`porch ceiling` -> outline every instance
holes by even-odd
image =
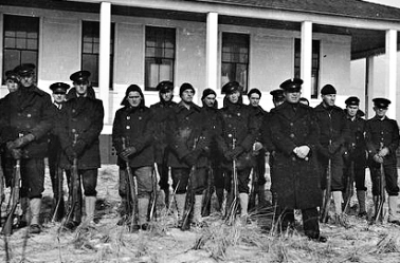
[[[373,55],[381,54],[385,52],[385,31],[373,30],[313,24],[313,32],[331,34],[347,35],[352,37],[351,54],[351,59],[358,59]],[[163,19],[206,22],[206,15],[203,13],[184,12],[171,10],[162,10],[139,8],[124,6],[112,5],[112,14],[124,16],[149,17]],[[69,1],[53,0],[2,0],[2,5],[29,7],[34,8],[41,8],[64,11],[100,13],[100,6],[96,3],[86,3]],[[224,16],[219,15],[219,24],[239,25],[243,26],[267,28],[275,29],[300,31],[300,23],[283,21]],[[400,36],[397,41],[400,43]]]

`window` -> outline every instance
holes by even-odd
[[[248,84],[249,55],[249,35],[244,34],[226,33],[222,33],[222,54],[221,83],[221,87],[230,81],[237,81],[244,88],[243,92],[247,94]]]
[[[4,42],[3,51],[3,76],[6,71],[14,69],[17,66],[23,63],[34,63],[38,68],[38,57],[39,35],[39,19],[40,18],[8,15],[4,15],[4,34],[3,38]]]
[[[81,69],[91,72],[91,76],[92,86],[98,87],[99,83],[99,59],[100,37],[100,22],[83,21],[82,26],[82,64]],[[114,39],[114,24],[111,24],[110,49],[110,89],[112,89],[113,78],[113,61]]]
[[[175,46],[175,29],[168,28],[150,27],[146,27],[145,33],[146,37],[145,62],[145,90],[154,90],[160,81],[172,81],[173,83],[174,77]]]
[[[311,94],[311,98],[318,98],[319,75],[320,63],[320,41],[318,40],[313,40],[312,43],[312,77],[311,81],[312,81],[311,85],[312,89]],[[295,63],[294,67],[295,75],[296,78],[300,78],[301,53],[301,40],[299,39],[295,39]]]

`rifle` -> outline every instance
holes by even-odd
[[[76,216],[73,214],[76,213],[77,208],[80,206],[80,201],[79,190],[81,186],[80,181],[80,179],[78,171],[78,159],[76,155],[73,160],[73,163],[71,169],[71,174],[70,191],[72,191],[72,196],[70,193],[69,198],[69,209],[66,222],[70,222],[72,215]],[[77,142],[78,134],[74,133],[74,137],[73,146]]]
[[[353,196],[354,192],[354,176],[355,178],[354,169],[354,162],[355,161],[351,160],[350,165],[350,172],[347,179],[346,189],[345,196],[345,204],[344,213],[346,213],[348,208],[349,208],[350,204],[351,197]]]
[[[156,218],[157,218],[156,207],[158,195],[157,194],[158,188],[157,181],[158,183],[158,178],[160,178],[160,176],[157,165],[158,164],[154,163],[154,171],[152,174],[152,189],[151,202],[150,208],[149,219],[152,220],[154,216]]]
[[[321,212],[321,216],[320,221],[323,223],[327,223],[328,219],[330,203],[331,195],[331,160],[329,157],[328,164],[328,165],[326,173],[326,188],[324,197],[324,201]]]
[[[232,163],[233,167],[232,174],[232,181],[230,195],[232,200],[230,204],[229,210],[226,211],[226,219],[228,224],[232,224],[235,219],[235,217],[238,207],[238,179],[237,170],[236,157],[234,157]],[[236,147],[236,132],[234,129],[232,141],[233,142],[232,147],[234,150]]]
[[[252,180],[250,193],[249,198],[249,210],[255,208],[256,204],[256,198],[258,187],[258,175],[257,158],[256,161],[253,167],[251,172],[251,176]],[[253,145],[253,150],[255,150],[255,145]]]
[[[383,221],[383,208],[385,201],[385,176],[383,162],[380,165],[380,169],[379,174],[380,178],[379,182],[380,184],[379,186],[380,190],[380,194],[378,197],[377,204],[378,208],[377,206],[375,210],[376,211],[375,218],[375,222],[377,222],[379,220]],[[383,148],[383,144],[381,141],[380,150],[384,149]]]
[[[183,214],[182,221],[181,230],[184,231],[190,229],[189,218],[190,220],[190,215],[193,209],[194,198],[193,183],[193,177],[195,176],[196,170],[196,166],[192,166],[190,172],[188,182],[188,188],[185,203],[185,210]]]
[[[214,177],[213,169],[212,167],[208,167],[207,172],[208,170],[207,182],[207,186],[203,193],[204,194],[203,198],[202,207],[202,216],[208,216],[210,213],[211,201],[212,193],[213,195]]]
[[[8,205],[8,207],[12,207],[11,208],[8,213],[7,216],[4,226],[1,233],[2,234],[6,236],[10,236],[12,233],[13,224],[19,225],[20,217],[15,215],[16,211],[20,209],[20,197],[21,179],[20,166],[21,162],[20,159],[17,159],[14,168],[13,186],[10,195],[10,199]],[[22,137],[24,135],[20,134],[19,133],[19,137]]]
[[[137,212],[137,196],[135,184],[131,169],[129,164],[129,160],[126,160],[127,180],[127,188],[129,195],[127,203],[128,205],[128,214],[130,218],[130,221],[128,225],[129,230],[132,231],[134,230],[134,226],[136,226],[138,217]],[[122,148],[124,151],[129,143],[128,138],[122,137]]]
[[[1,208],[3,203],[5,199],[4,186],[5,188],[4,183],[4,176],[2,168],[1,170],[2,165],[1,164],[1,157],[0,160],[0,226],[1,228],[1,223],[2,213]]]
[[[58,193],[56,205],[54,209],[53,214],[51,221],[53,223],[55,222],[57,218],[60,220],[58,217],[60,213],[59,211],[63,211],[62,212],[64,211],[59,208],[64,209],[63,204],[63,170],[59,167],[59,163],[60,155],[58,152],[57,155],[55,170],[55,179],[57,183],[57,193]]]

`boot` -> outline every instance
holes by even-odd
[[[249,195],[246,193],[240,193],[239,196],[240,205],[241,209],[241,221],[242,225],[246,225],[247,223],[248,217],[248,213]]]
[[[218,202],[219,207],[219,211],[222,212],[223,208],[224,193],[224,189],[222,188],[217,188],[216,190],[216,194]]]
[[[388,222],[391,223],[398,225],[400,225],[400,219],[398,215],[397,216],[398,210],[398,196],[389,196],[388,200],[389,212]]]
[[[35,234],[39,234],[41,231],[39,224],[39,220],[41,205],[41,198],[34,198],[30,200],[31,214],[32,215],[30,227],[30,233]]]
[[[192,222],[195,224],[201,224],[202,222],[202,213],[201,215],[202,208],[202,204],[203,196],[201,195],[195,195],[195,200],[194,204],[193,215]]]
[[[96,201],[96,197],[94,196],[86,196],[85,199],[86,220],[87,223],[91,225],[95,225],[94,221],[95,205]]]
[[[149,195],[147,194],[145,194],[138,198],[138,223],[140,226],[144,226],[147,230],[147,217],[149,205]]]
[[[335,223],[342,225],[344,225],[346,224],[343,216],[342,205],[343,202],[342,193],[341,191],[332,191],[333,201],[334,201],[335,215]]]
[[[266,192],[264,185],[260,186],[259,185],[258,194],[257,192],[258,200],[258,206],[259,208],[263,208],[267,207],[267,203]]]
[[[367,216],[365,200],[366,202],[366,194],[364,190],[360,190],[358,191],[357,192],[357,197],[359,204],[359,211],[358,216],[364,218],[368,217]]]
[[[125,224],[127,220],[127,200],[126,196],[121,196],[121,204],[119,208],[120,218],[117,223],[118,226],[121,226]]]
[[[181,222],[184,212],[186,197],[186,193],[182,194],[176,194],[175,196],[176,202],[178,213],[178,222]]]

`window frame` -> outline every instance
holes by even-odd
[[[239,33],[227,32],[222,32],[221,39],[221,61],[220,84],[222,89],[222,86],[227,83],[223,83],[223,78],[224,66],[229,66],[233,67],[234,75],[233,79],[229,79],[228,81],[236,81],[240,83],[243,88],[242,94],[247,94],[249,87],[249,79],[251,43],[250,42],[250,34]],[[245,83],[241,83],[240,79],[238,76],[238,70],[240,66],[245,67]],[[225,52],[224,49],[227,48],[231,48],[233,45],[233,52]],[[232,60],[226,59],[225,61],[224,55],[230,56]],[[248,52],[242,52],[241,48],[242,48]],[[227,45],[227,40],[231,41]]]
[[[81,27],[82,25],[81,42],[81,70],[87,70],[92,73],[91,78],[92,87],[98,88],[99,84],[99,66],[100,44],[100,22],[98,21],[86,20],[82,20]],[[115,23],[111,23],[110,36],[110,68],[109,89],[113,91],[113,84],[114,64],[115,42]],[[97,79],[93,79],[95,75],[92,69],[88,69],[88,68],[84,66],[85,62],[84,56],[90,56],[94,57],[96,67]],[[91,25],[91,31],[90,29],[92,35],[86,36],[86,38],[92,39],[89,41],[85,41],[85,23],[86,26]],[[85,52],[85,44],[92,44],[91,48],[91,52]],[[98,45],[98,52],[95,52],[95,43],[99,44]],[[98,42],[95,42],[97,30],[98,30]]]
[[[144,83],[145,91],[156,91],[156,87],[158,83],[165,80],[170,81],[174,83],[176,67],[176,38],[177,34],[176,32],[176,28],[167,27],[151,26],[145,26],[145,35],[144,68]],[[155,84],[155,86],[150,86],[149,80],[150,76],[149,67],[154,64],[159,65],[158,72],[158,79]],[[161,79],[161,74],[160,70],[162,65],[169,65],[171,68],[169,74],[169,79]],[[154,48],[154,55],[150,56],[147,51]],[[153,46],[147,44],[152,40],[156,43]],[[166,56],[167,51],[173,55]],[[168,44],[172,44],[172,47],[167,47]],[[155,30],[151,33],[150,30]],[[164,37],[159,37],[161,35]],[[156,39],[151,39],[153,37]]]
[[[320,81],[321,59],[321,41],[318,39],[313,39],[312,42],[312,71],[311,71],[313,83],[311,83],[312,87],[311,94],[311,99],[317,99],[318,97],[320,86],[319,88]],[[300,78],[301,74],[301,38],[295,38],[294,41],[294,75],[296,78]]]
[[[36,79],[38,79],[37,72],[38,74],[38,68],[40,40],[40,17],[35,17],[16,15],[4,14],[3,17],[3,50],[2,48],[3,55],[2,70],[3,68],[2,76],[5,76],[5,71],[12,70],[17,66],[24,63],[33,63],[36,67]],[[7,56],[7,52],[17,52],[19,57],[19,62],[11,68],[6,67]],[[34,59],[23,59],[23,53],[33,53]],[[29,40],[35,40],[36,44],[36,48],[28,48]],[[8,39],[14,39],[15,47],[8,47],[7,43]],[[19,26],[20,27],[13,31],[6,28],[9,24],[13,27]],[[35,29],[32,31],[26,31],[27,25]],[[7,36],[8,32],[14,32],[14,36]],[[25,42],[25,47],[17,47],[23,43],[21,42]],[[2,80],[2,84],[5,85],[5,78],[3,77]],[[36,33],[36,37],[32,37],[32,32]],[[23,33],[25,33],[26,37],[22,37]],[[20,23],[16,23],[19,19]]]

